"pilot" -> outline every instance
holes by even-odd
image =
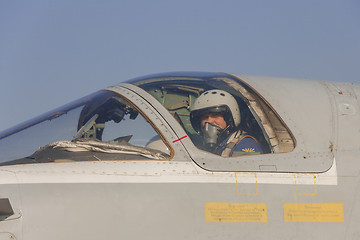
[[[201,136],[202,148],[207,151],[220,155],[224,157],[237,156],[249,154],[262,154],[263,150],[257,140],[239,128],[241,117],[238,103],[232,95],[225,91],[217,89],[213,89],[203,93],[197,98],[192,106],[190,114],[190,120],[193,127]]]

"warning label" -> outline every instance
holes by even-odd
[[[267,207],[265,203],[233,203],[211,202],[207,202],[205,205],[205,221],[208,222],[268,222],[267,213]]]
[[[344,220],[343,203],[284,203],[284,221],[287,222],[343,222]]]

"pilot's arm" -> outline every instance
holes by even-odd
[[[263,150],[259,143],[258,143],[256,139],[249,135],[245,135],[241,140],[236,146],[234,146],[230,154],[230,156],[234,157],[235,156],[247,155],[254,154],[263,154]]]

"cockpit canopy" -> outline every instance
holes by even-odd
[[[0,165],[49,162],[103,160],[107,160],[172,159],[173,149],[158,127],[142,109],[142,103],[151,105],[153,101],[159,102],[177,121],[191,139],[194,145],[201,149],[201,143],[199,133],[195,131],[190,121],[190,110],[195,100],[202,92],[213,89],[221,89],[231,94],[236,100],[239,106],[242,120],[239,127],[258,139],[265,153],[291,152],[295,146],[295,140],[285,124],[266,101],[252,88],[237,78],[230,75],[219,73],[200,73],[196,72],[184,73],[168,73],[152,75],[133,79],[117,86],[126,88],[126,84],[130,84],[135,88],[142,89],[151,95],[151,99],[140,95],[135,96],[141,103],[134,103],[132,98],[111,88],[97,92],[13,128],[0,134]],[[138,94],[136,90],[127,89],[127,91]],[[162,110],[158,109],[160,115]]]
[[[156,99],[175,117],[191,138],[195,145],[199,146],[199,136],[192,126],[190,120],[190,110],[195,100],[202,93],[208,90],[215,89],[221,89],[233,95],[239,105],[242,120],[239,128],[249,133],[259,141],[263,148],[265,153],[288,152],[292,151],[295,146],[295,140],[290,131],[283,121],[258,93],[248,85],[236,78],[230,75],[221,73],[211,73],[193,72],[189,73],[180,72],[174,73],[157,74],[131,80],[127,82],[137,86],[149,93]]]

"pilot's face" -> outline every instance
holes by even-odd
[[[225,121],[222,113],[218,113],[217,113],[212,112],[208,113],[203,114],[200,118],[202,128],[204,126],[206,122],[208,122],[217,126],[223,129],[227,126],[226,121]]]

